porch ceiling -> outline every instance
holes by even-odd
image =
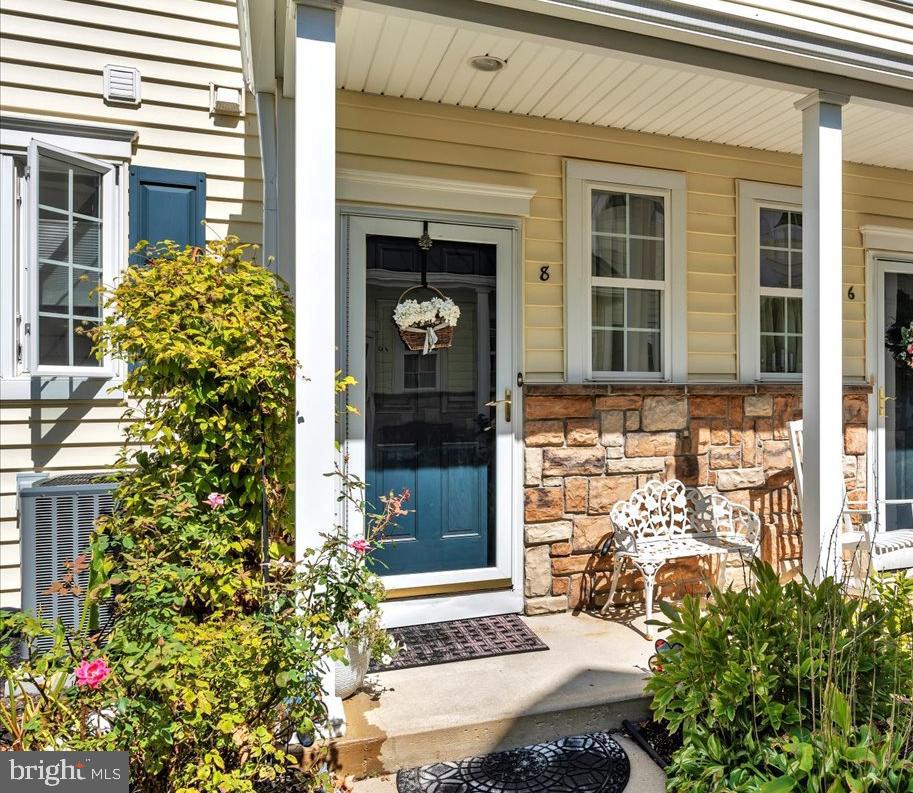
[[[809,91],[805,88],[663,61],[661,50],[653,57],[644,57],[386,6],[381,9],[363,3],[343,6],[337,29],[337,87],[348,90],[623,129],[796,154],[801,153],[801,115],[792,105]],[[856,100],[845,107],[844,157],[854,162],[913,170],[913,109]],[[482,72],[469,66],[471,56],[494,54],[508,63],[500,72]]]

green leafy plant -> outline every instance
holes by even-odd
[[[913,731],[913,654],[909,639],[913,625],[913,591],[908,578],[875,582],[875,591],[864,597],[850,597],[832,578],[815,585],[803,580],[782,585],[769,565],[755,564],[755,587],[744,591],[715,591],[704,609],[697,598],[688,597],[679,605],[662,604],[669,641],[682,647],[663,655],[663,666],[647,684],[656,718],[683,732],[684,743],[668,770],[670,791],[806,791],[817,793],[844,791],[886,791],[907,793],[913,781],[913,761],[909,756]]]
[[[131,365],[121,387],[128,399],[125,448],[114,514],[100,524],[92,543],[90,592],[83,593],[85,620],[97,623],[99,599],[113,597],[117,619],[105,641],[95,627],[70,636],[38,615],[16,614],[0,624],[0,661],[9,686],[0,711],[6,729],[21,748],[117,748],[131,752],[131,785],[143,793],[189,793],[247,791],[289,773],[295,762],[287,746],[292,735],[319,737],[326,724],[321,677],[329,664],[344,657],[345,636],[352,616],[376,613],[382,593],[369,584],[363,555],[338,527],[328,527],[322,545],[295,561],[292,514],[294,387],[298,372],[294,356],[292,307],[285,287],[269,272],[250,259],[251,248],[232,238],[198,249],[161,243],[146,266],[130,268],[106,298],[106,316],[95,337],[98,354],[113,356]],[[368,520],[365,552],[402,506],[392,495],[378,515]],[[52,635],[54,648],[15,666],[11,647]],[[294,777],[298,788],[309,790],[329,783],[318,762]],[[352,498],[359,485],[340,471],[342,498]],[[270,553],[262,558],[263,514]],[[338,376],[336,390],[346,389],[352,380]],[[79,685],[80,674],[99,685]],[[102,682],[91,676],[106,669]]]

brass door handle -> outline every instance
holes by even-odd
[[[888,400],[894,401],[895,397],[886,396],[884,388],[880,386],[878,393],[878,416],[882,418],[886,416],[886,404]]]
[[[494,407],[501,403],[503,403],[505,407],[505,420],[510,422],[512,417],[512,389],[505,389],[505,394],[504,399],[498,400],[493,400],[484,404],[489,407]]]

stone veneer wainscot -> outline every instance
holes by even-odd
[[[613,532],[609,512],[615,503],[652,478],[677,478],[690,485],[712,488],[758,513],[763,521],[761,555],[784,575],[801,567],[801,520],[795,491],[787,423],[801,417],[801,386],[792,384],[771,385],[618,386],[596,385],[529,385],[524,390],[525,487],[524,492],[526,612],[532,614],[602,606],[608,593],[613,556],[599,557],[596,551]],[[845,444],[844,471],[850,500],[865,500],[867,427],[869,386],[845,386],[844,400]],[[657,582],[658,596],[677,598],[688,592],[706,593],[707,560],[685,559],[664,567]],[[629,567],[623,575],[615,602],[624,603],[642,599],[643,579]],[[730,567],[727,574],[741,578],[740,568]]]

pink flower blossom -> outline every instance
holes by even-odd
[[[349,543],[349,547],[358,553],[363,554],[367,552],[369,548],[368,542],[364,539],[356,539]]]
[[[202,502],[214,509],[220,508],[225,504],[226,496],[217,492],[211,492],[208,497]]]
[[[98,688],[105,679],[111,674],[111,670],[107,664],[106,660],[101,658],[90,661],[84,660],[76,667],[75,672],[76,684],[79,686],[86,686],[94,690]]]
[[[913,343],[912,343],[907,346],[906,352],[910,355],[913,355]]]

